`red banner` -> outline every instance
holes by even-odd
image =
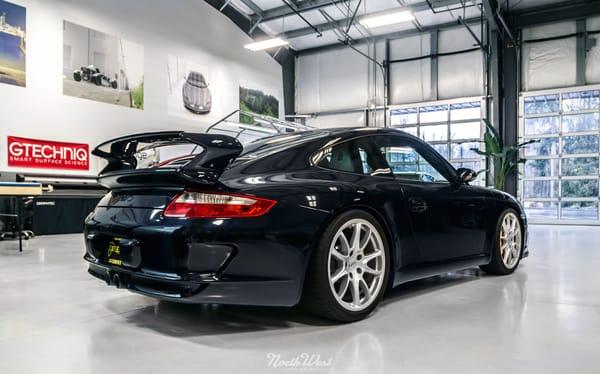
[[[71,143],[32,139],[8,136],[8,166],[15,167],[54,169],[83,170],[89,170],[89,144]]]

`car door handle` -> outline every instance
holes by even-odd
[[[409,201],[410,208],[411,212],[416,213],[423,213],[428,209],[428,205],[426,201],[422,199],[414,198],[410,198]]]

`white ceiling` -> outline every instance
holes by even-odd
[[[270,36],[277,36],[286,32],[309,28],[307,21],[314,25],[328,24],[328,22],[321,12],[326,12],[332,19],[339,20],[350,18],[360,1],[357,17],[388,10],[397,9],[417,3],[424,3],[425,0],[350,0],[301,13],[306,22],[293,13],[285,17],[261,23],[259,27]],[[420,26],[424,27],[458,21],[458,17],[467,18],[479,17],[480,13],[479,6],[472,6],[462,9],[459,4],[451,8],[459,7],[461,9],[437,8],[435,13],[429,9],[413,13],[416,19],[416,23],[410,22],[367,30],[356,22],[351,28],[349,33],[352,38],[362,38],[366,36],[374,36],[415,29]],[[338,38],[335,31],[325,31],[321,37],[314,33],[288,39],[293,49],[300,50],[338,43]],[[500,0],[502,6],[511,10],[529,8],[563,1],[565,0]],[[284,6],[286,4],[281,0],[251,0],[263,11]],[[254,13],[244,0],[231,0],[230,4],[251,17]],[[474,4],[480,4],[482,0],[463,0],[463,3]],[[299,4],[311,0],[298,0]],[[434,5],[437,0],[430,0]]]

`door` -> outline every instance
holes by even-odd
[[[420,256],[419,263],[447,262],[480,255],[484,252],[485,236],[485,219],[487,204],[483,190],[458,182],[453,168],[439,155],[427,145],[410,137],[398,136],[377,137],[377,146],[387,161],[403,194],[397,196],[403,200],[404,212],[398,212],[398,220],[404,225],[410,225],[414,244],[418,249]]]

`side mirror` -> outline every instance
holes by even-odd
[[[471,169],[467,168],[460,168],[458,169],[457,170],[457,174],[459,178],[462,183],[468,183],[475,179],[477,175],[477,172]]]

